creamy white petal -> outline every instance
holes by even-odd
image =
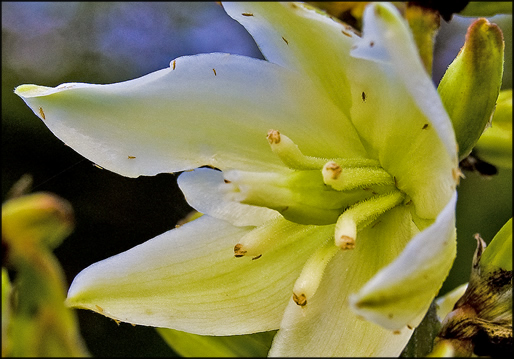
[[[258,169],[270,169],[282,165],[270,149],[266,137],[268,130],[275,129],[287,134],[308,155],[327,156],[362,155],[364,150],[349,123],[341,120],[345,116],[323,93],[316,90],[308,79],[295,72],[265,61],[241,56],[216,53],[182,57],[172,61],[171,67],[133,80],[109,85],[65,84],[52,88],[29,85],[19,86],[15,91],[62,141],[87,158],[107,169],[126,176],[151,175],[163,172],[174,172],[209,165],[219,168]]]
[[[397,334],[358,316],[351,308],[348,301],[350,293],[355,292],[381,268],[394,260],[417,230],[411,223],[409,211],[402,207],[397,207],[383,215],[382,220],[372,228],[368,228],[360,232],[354,250],[340,251],[329,264],[322,281],[316,293],[307,303],[306,307],[300,307],[291,300],[287,307],[280,329],[275,338],[269,356],[332,356],[339,357],[398,356],[411,336],[412,330],[404,329]]]
[[[322,227],[297,225],[270,250],[254,261],[249,257],[234,258],[234,246],[243,235],[248,233],[255,227],[235,227],[226,222],[205,215],[196,220],[165,233],[127,251],[94,264],[79,273],[69,289],[67,304],[75,307],[89,309],[118,320],[143,325],[167,327],[202,335],[227,335],[244,334],[277,329],[285,307],[291,295],[292,287],[306,260],[317,246],[333,232],[333,226]]]
[[[376,3],[365,8],[363,37],[352,52],[354,58],[352,64],[354,70],[348,75],[352,85],[353,106],[351,112],[351,118],[371,155],[379,160],[384,168],[396,178],[397,186],[413,199],[419,217],[434,219],[447,203],[455,190],[458,173],[457,148],[451,123],[446,113],[433,83],[423,67],[407,24],[392,5],[383,3]]]
[[[274,2],[227,2],[222,5],[230,16],[242,24],[254,39],[267,60],[306,75],[323,91],[349,115],[348,111],[351,105],[350,84],[347,78],[347,71],[352,71],[348,66],[350,49],[357,35],[352,32],[351,28],[330,17],[318,9],[313,8],[307,4],[291,2],[284,3]]]
[[[225,194],[220,190],[220,186],[224,183],[224,177],[222,172],[206,168],[202,168],[182,173],[179,177],[177,181],[180,188],[184,194],[188,203],[199,212],[207,214],[213,217],[225,220],[235,226],[258,226],[276,217],[282,216],[276,211],[268,208],[249,205],[227,200]]]
[[[407,325],[413,328],[419,325],[434,298],[437,294],[449,272],[456,254],[455,208],[457,195],[456,192],[432,225],[415,236],[395,261],[375,275],[360,291],[351,298],[352,307],[358,314],[387,328],[394,330],[401,329]]]

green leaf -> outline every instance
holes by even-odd
[[[166,328],[156,328],[157,331],[171,348],[180,355],[186,357],[266,357],[276,331],[258,333],[246,335],[226,336],[203,336]]]

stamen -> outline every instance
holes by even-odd
[[[339,247],[334,246],[333,241],[329,239],[309,258],[304,266],[300,275],[296,281],[293,290],[293,299],[297,305],[304,307],[317,290],[321,281],[323,274],[328,263],[339,250]]]
[[[279,131],[272,129],[268,131],[267,138],[272,150],[281,160],[285,165],[292,169],[303,170],[319,170],[329,159],[304,155],[296,144],[288,137],[280,133]],[[359,167],[380,166],[379,162],[375,160],[369,159],[354,158],[348,159],[338,159],[335,160],[343,167]]]
[[[396,191],[383,195],[375,196],[369,199],[356,203],[344,212],[340,216],[336,223],[335,232],[335,244],[342,249],[351,249],[355,247],[355,243],[358,231],[368,226],[382,214],[400,204],[405,198],[405,194],[397,189]]]
[[[327,160],[325,159],[308,156],[303,155],[303,154],[298,147],[291,139],[284,135],[280,134],[280,132],[276,130],[268,130],[267,138],[272,150],[282,161],[287,167],[294,169],[320,169]]]
[[[358,188],[364,188],[373,185],[387,185],[394,186],[395,184],[394,180],[389,173],[380,167],[343,167],[336,163],[337,162],[329,161],[323,167],[322,172],[324,183],[339,191],[346,191]]]
[[[298,233],[306,230],[305,226],[298,226],[298,224],[289,221],[279,216],[268,221],[264,224],[255,228],[240,239],[239,243],[236,244],[234,248],[234,256],[237,257],[249,256],[255,259],[261,255],[268,253],[278,246],[284,244],[284,238],[291,238]]]

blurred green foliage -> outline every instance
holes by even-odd
[[[2,267],[2,356],[25,357],[76,357],[89,356],[80,335],[78,324],[74,310],[67,308],[64,303],[67,287],[61,267],[50,251],[56,247],[72,232],[74,224],[73,211],[68,202],[52,194],[41,192],[8,199],[2,206],[2,243],[4,260]],[[12,285],[4,264],[12,271],[15,278]]]

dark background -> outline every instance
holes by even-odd
[[[76,230],[55,252],[64,269],[69,284],[79,271],[92,263],[128,249],[174,227],[190,210],[176,184],[176,174],[162,174],[152,177],[126,178],[94,166],[56,138],[12,90],[18,85],[31,83],[53,87],[65,82],[109,83],[131,79],[169,66],[169,62],[178,56],[217,51],[262,58],[252,38],[215,3],[187,2],[158,3],[146,2],[49,2],[2,2],[2,200],[14,183],[25,173],[33,176],[33,191],[51,191],[70,201],[75,211]],[[468,280],[472,255],[476,245],[473,234],[479,232],[487,243],[512,215],[512,170],[500,168],[497,176],[488,179],[469,172],[461,182],[457,209],[458,257],[447,281],[440,292],[445,293]],[[91,353],[95,356],[167,356],[174,354],[152,328],[120,324],[90,311],[78,310],[82,334]],[[466,27],[473,19],[455,18],[449,23],[444,23],[438,37],[434,63],[434,79],[437,83],[463,43]],[[511,17],[496,18],[508,40],[506,54],[511,53]],[[504,88],[512,88],[511,55],[506,63]]]

